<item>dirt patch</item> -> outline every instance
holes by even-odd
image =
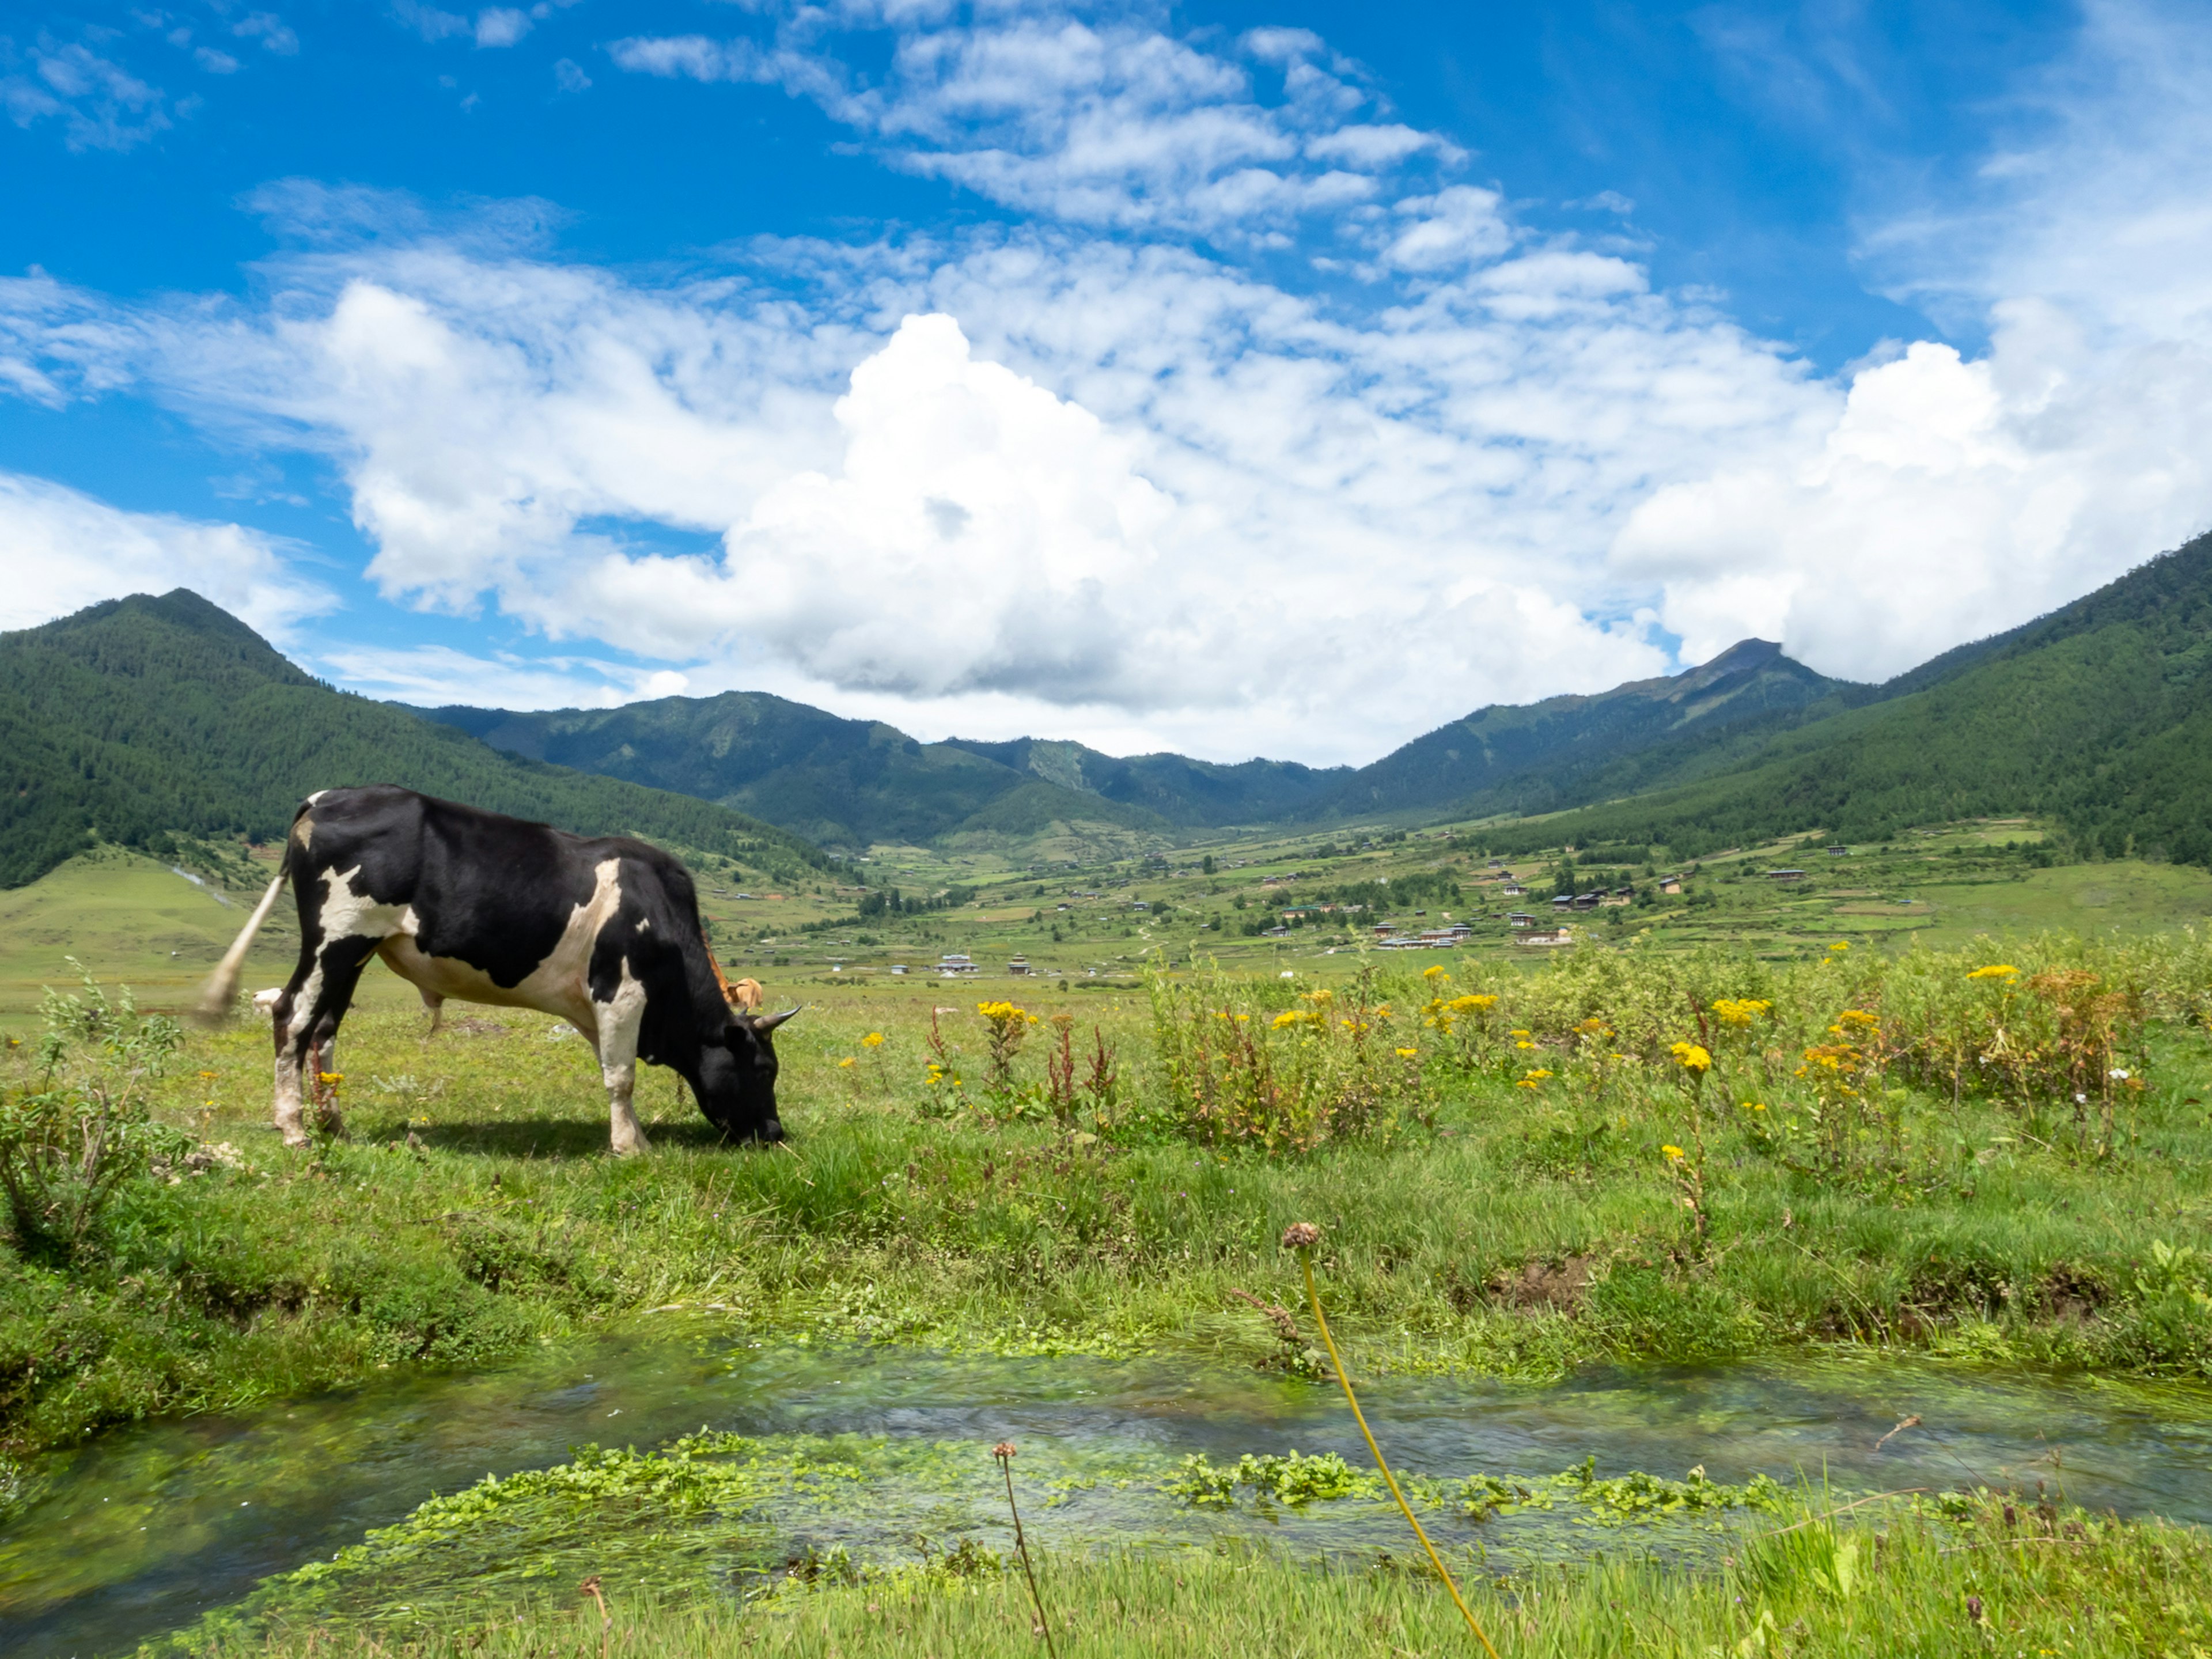
[[[1572,1254],[1556,1261],[1534,1258],[1516,1268],[1505,1269],[1492,1277],[1487,1288],[1494,1303],[1518,1310],[1546,1309],[1572,1315],[1584,1304],[1594,1277],[1591,1256]]]
[[[504,1036],[509,1030],[506,1025],[495,1020],[473,1017],[464,1017],[445,1022],[442,1028],[443,1031],[463,1036]]]
[[[2110,1287],[2092,1270],[2062,1263],[2054,1265],[2045,1275],[2039,1288],[2042,1306],[2050,1317],[2061,1323],[2071,1325],[2085,1324],[2111,1297]]]

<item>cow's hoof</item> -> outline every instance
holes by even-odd
[[[649,1142],[641,1136],[632,1141],[613,1143],[611,1146],[611,1155],[620,1158],[641,1156],[649,1152],[651,1149]]]
[[[779,1119],[771,1117],[763,1124],[757,1133],[757,1138],[763,1143],[774,1143],[782,1141],[786,1137],[785,1131]]]

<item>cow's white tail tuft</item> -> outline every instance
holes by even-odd
[[[241,974],[242,965],[254,938],[270,914],[287,878],[287,872],[281,869],[206,983],[198,1012],[202,1019],[217,1023],[228,1018]]]

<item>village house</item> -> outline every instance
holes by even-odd
[[[1574,945],[1576,940],[1571,929],[1563,926],[1547,930],[1533,931],[1516,939],[1514,942],[1517,946],[1552,948]]]
[[[1807,873],[1802,869],[1769,869],[1765,873],[1772,880],[1785,883],[1802,881]]]
[[[1502,895],[1508,897],[1519,897],[1528,896],[1528,888],[1520,882],[1509,878],[1501,889]]]
[[[1659,890],[1665,895],[1680,895],[1683,890],[1683,878],[1679,875],[1668,875],[1659,878]]]
[[[969,955],[951,952],[943,957],[938,965],[938,970],[943,977],[971,977],[980,973],[980,969]]]
[[[1634,897],[1632,887],[1624,886],[1601,896],[1599,902],[1601,905],[1608,907],[1629,905]]]
[[[1536,920],[1534,915],[1525,912],[1515,911],[1509,913],[1507,919],[1509,927],[1516,930],[1525,930],[1534,927]]]
[[[1827,852],[1832,857],[1840,857],[1848,856],[1850,849],[1847,846],[1839,844],[1828,846]]]

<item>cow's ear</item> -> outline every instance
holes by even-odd
[[[799,1012],[800,1009],[796,1006],[779,1013],[747,1016],[745,1022],[757,1035],[766,1036]]]

